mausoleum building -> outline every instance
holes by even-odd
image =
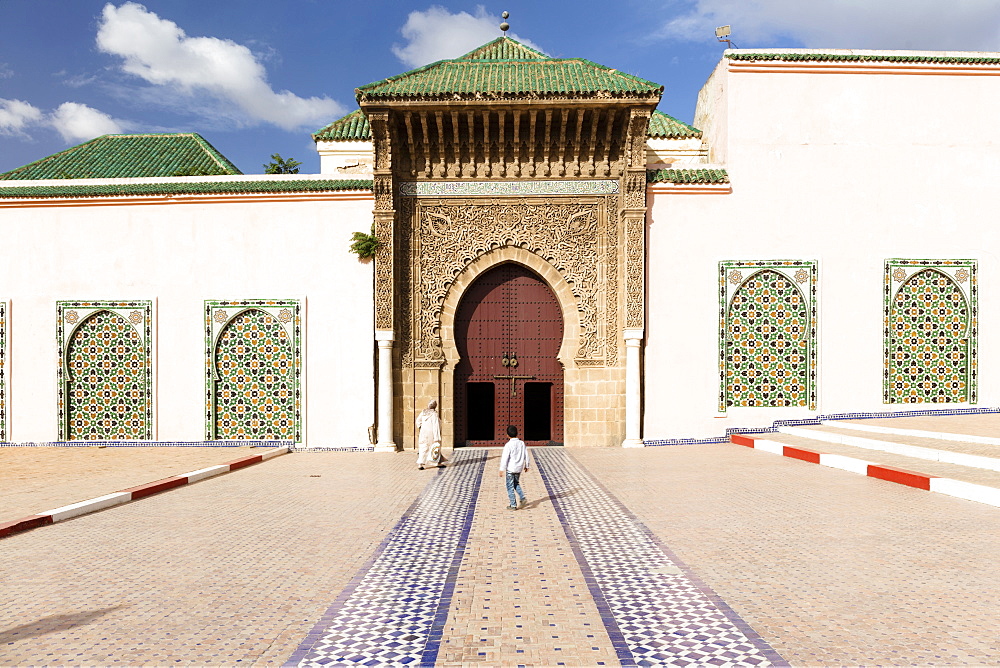
[[[321,161],[318,175],[244,175],[197,134],[105,136],[0,176],[0,220],[8,240],[0,251],[0,438],[9,442],[230,442],[287,440],[302,448],[365,448],[386,452],[415,447],[414,417],[433,399],[440,405],[446,446],[502,445],[506,424],[516,424],[530,445],[635,447],[725,438],[727,430],[750,430],[826,414],[984,410],[1000,404],[997,376],[1000,311],[978,297],[1000,287],[994,224],[1000,136],[986,102],[1000,99],[1000,54],[728,50],[700,94],[693,127],[668,115],[663,85],[578,58],[553,58],[504,36],[470,53],[359,87],[356,110],[313,134]],[[379,247],[370,261],[350,253],[351,234],[372,230]]]

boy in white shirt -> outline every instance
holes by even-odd
[[[504,446],[500,460],[500,477],[506,476],[506,486],[510,503],[508,510],[516,510],[524,506],[526,502],[526,498],[519,481],[520,475],[529,469],[529,455],[525,442],[517,438],[517,428],[511,425],[507,427],[507,433],[510,439]],[[519,505],[515,498],[515,491],[519,499]]]

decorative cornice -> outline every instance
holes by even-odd
[[[282,179],[278,180],[238,180],[195,182],[176,182],[96,183],[61,185],[48,183],[42,185],[0,186],[0,208],[27,206],[77,206],[98,205],[233,202],[345,200],[368,199],[372,198],[372,181],[363,179],[340,180],[328,179]]]
[[[846,52],[842,53],[828,52],[727,52],[725,56],[729,71],[736,73],[845,73],[945,75],[968,75],[993,76],[1000,75],[1000,56],[974,56],[954,54],[941,54],[937,55],[908,52]]]
[[[904,52],[863,54],[855,53],[825,53],[819,52],[797,53],[792,52],[786,53],[751,52],[752,53],[729,52],[724,56],[731,61],[752,61],[756,62],[767,61],[801,62],[805,61],[818,62],[878,62],[938,64],[995,65],[1000,65],[1000,56],[978,57],[973,56],[941,55],[935,56]]]

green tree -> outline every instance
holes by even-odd
[[[298,168],[302,163],[291,158],[285,160],[277,153],[271,155],[272,162],[263,165],[266,174],[299,174]]]
[[[375,257],[377,251],[381,245],[375,234],[375,227],[373,223],[370,233],[358,232],[354,232],[352,236],[352,242],[349,249],[356,254],[363,260],[369,260]]]

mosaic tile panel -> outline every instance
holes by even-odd
[[[302,360],[302,308],[299,300],[215,300],[205,302],[206,334],[206,439],[269,440],[302,441]]]
[[[59,347],[58,396],[59,440],[149,440],[153,439],[151,350],[152,346],[152,302],[148,300],[125,301],[57,301],[57,339]]]
[[[707,665],[744,666],[788,665],[767,643],[599,483],[560,449],[534,449],[535,461],[579,563],[622,665],[702,666]]]
[[[817,263],[813,261],[783,261],[719,262],[720,300],[720,384],[719,411],[735,407],[805,407],[816,410],[816,360],[817,314],[816,295]]]
[[[403,196],[527,196],[572,194],[577,195],[608,195],[617,194],[619,190],[619,180],[580,180],[554,181],[436,181],[400,182],[399,194]]]
[[[452,465],[438,473],[383,541],[372,558],[359,572],[288,660],[285,666],[364,665],[374,666],[391,665],[433,666],[436,661],[453,593],[455,579],[464,556],[487,456],[485,451],[463,450],[454,452]]]
[[[885,262],[884,293],[884,403],[975,403],[977,399],[977,264],[974,260],[922,260],[890,259]]]

